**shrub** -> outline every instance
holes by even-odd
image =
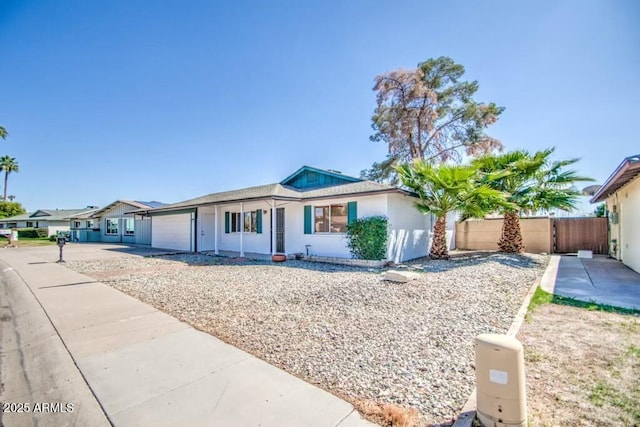
[[[38,236],[36,229],[32,228],[20,228],[22,229],[17,229],[18,237],[19,238],[37,238]]]
[[[56,235],[53,235],[49,236],[49,241],[56,241],[57,239]]]
[[[18,234],[18,238],[47,238],[47,229],[45,228],[20,228],[22,229],[17,229]]]
[[[386,258],[386,253],[388,221],[386,217],[382,216],[373,216],[364,218],[357,219],[347,226],[346,236],[348,241],[347,244],[351,253],[355,258],[369,260],[382,260]]]

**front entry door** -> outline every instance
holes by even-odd
[[[276,253],[285,253],[285,234],[284,236],[285,230],[285,212],[284,208],[276,208]]]
[[[200,228],[200,232],[199,251],[210,251],[215,249],[215,215],[212,213],[202,213],[199,218]]]

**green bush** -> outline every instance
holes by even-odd
[[[18,238],[46,238],[47,236],[47,229],[45,228],[20,228],[22,229],[17,229],[18,234]]]
[[[347,226],[346,236],[348,241],[347,244],[351,253],[355,258],[369,260],[382,260],[386,258],[387,249],[388,225],[388,219],[381,215],[357,219]]]
[[[57,236],[56,235],[52,235],[48,237],[49,241],[55,241],[57,240]]]

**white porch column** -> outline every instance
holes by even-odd
[[[219,254],[218,243],[218,224],[219,220],[218,213],[218,206],[214,204],[214,254],[218,255]]]
[[[244,203],[242,202],[241,201],[240,208],[240,257],[244,257],[243,243],[244,225]]]
[[[271,223],[271,239],[272,255],[276,253],[276,203],[275,198],[272,202]]]

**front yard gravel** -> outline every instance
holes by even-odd
[[[150,258],[133,257],[66,263],[70,268],[94,277],[161,310],[354,403],[358,408],[367,403],[387,403],[418,410],[422,423],[443,423],[456,416],[475,386],[473,338],[482,333],[506,333],[533,281],[543,273],[547,260],[546,256],[487,253],[460,253],[450,261],[417,260],[399,267],[419,273],[416,280],[401,284],[382,281],[380,271],[299,261],[274,264],[269,262],[237,260],[201,255],[179,255]]]

